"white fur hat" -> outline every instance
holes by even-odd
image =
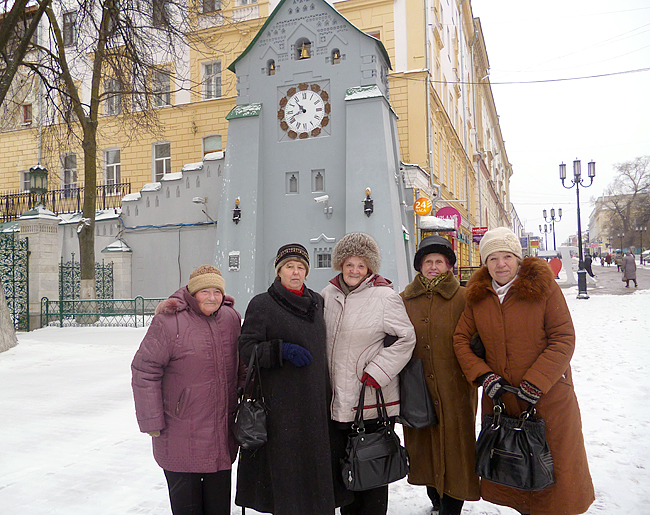
[[[506,227],[497,227],[486,232],[480,241],[479,248],[482,263],[486,263],[487,257],[491,254],[498,251],[509,252],[513,254],[520,260],[523,258],[522,248],[518,237],[514,233],[513,231]]]
[[[370,235],[359,232],[356,232],[347,234],[341,238],[334,248],[332,258],[332,266],[335,271],[341,271],[343,263],[347,258],[354,256],[362,258],[365,262],[368,269],[374,273],[378,273],[381,262],[380,250],[377,243]]]

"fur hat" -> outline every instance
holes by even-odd
[[[220,290],[222,294],[225,294],[225,281],[219,269],[210,265],[202,265],[191,273],[188,283],[188,289],[190,294],[193,295],[200,290],[211,287]]]
[[[427,255],[433,253],[438,253],[446,256],[449,261],[449,265],[453,267],[457,259],[451,244],[448,239],[438,235],[433,235],[425,238],[421,241],[415,256],[414,259],[414,267],[416,271],[421,272],[421,260]]]
[[[283,246],[279,248],[274,263],[275,269],[277,274],[284,264],[291,260],[295,260],[304,264],[306,268],[306,275],[308,275],[310,266],[309,254],[305,247],[297,243],[291,243]]]
[[[523,254],[521,244],[518,238],[513,231],[506,227],[497,227],[486,232],[481,239],[479,246],[479,250],[482,262],[485,264],[488,256],[493,253],[498,251],[509,252],[515,255],[519,260],[523,259]]]
[[[332,256],[332,266],[335,271],[342,271],[343,262],[350,257],[356,256],[364,259],[368,269],[374,273],[378,273],[381,262],[381,257],[379,248],[375,240],[367,234],[359,232],[356,232],[347,234],[341,238],[334,248]]]

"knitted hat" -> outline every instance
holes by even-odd
[[[456,262],[456,256],[448,239],[438,235],[433,235],[425,238],[421,241],[414,259],[414,267],[417,272],[421,271],[421,262],[424,257],[429,254],[434,253],[442,254],[448,258],[450,266],[453,266]]]
[[[193,295],[197,292],[203,289],[212,287],[220,290],[222,294],[225,294],[225,281],[219,269],[210,265],[202,265],[191,273],[188,283],[188,289],[190,294]]]
[[[277,274],[285,263],[291,260],[295,260],[304,264],[306,268],[306,275],[308,275],[310,266],[309,254],[305,247],[297,243],[292,243],[280,247],[275,258],[275,269]]]
[[[520,260],[523,258],[522,248],[518,237],[508,227],[497,227],[486,232],[481,239],[479,246],[479,250],[483,264],[485,263],[489,255],[497,251],[509,252],[513,254]]]
[[[332,256],[332,266],[335,271],[342,271],[343,262],[350,257],[356,256],[364,259],[368,269],[374,273],[378,273],[381,262],[381,257],[379,248],[375,240],[367,234],[359,232],[347,234],[341,238],[334,248]]]

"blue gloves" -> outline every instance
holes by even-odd
[[[286,342],[282,342],[282,359],[287,360],[297,367],[301,367],[310,364],[313,360],[311,353],[306,349],[304,347]]]

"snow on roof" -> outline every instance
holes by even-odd
[[[126,195],[122,198],[122,202],[136,201],[141,199],[141,192],[134,192],[136,193],[131,193]]]
[[[168,173],[163,175],[161,179],[161,183],[163,181],[168,181],[181,180],[182,178],[182,172],[171,172],[173,173]]]
[[[150,183],[147,183],[142,187],[140,191],[142,192],[153,191],[159,191],[161,190],[161,186],[160,182],[154,182]]]
[[[182,167],[181,172],[192,171],[197,171],[202,169],[203,168],[203,164],[202,162],[198,162],[196,163],[191,163],[187,164]]]
[[[104,210],[96,210],[95,215],[95,222],[105,221],[119,218],[121,212],[121,208],[112,208]],[[58,215],[61,220],[60,225],[75,224],[79,222],[83,217],[83,213],[79,212],[75,213],[69,213]]]
[[[455,230],[455,223],[454,219],[441,218],[434,216],[420,216],[420,228],[428,230]]]
[[[382,97],[384,96],[378,86],[374,85],[369,86],[359,86],[351,88],[348,88],[346,92],[345,101],[361,99]]]
[[[102,253],[121,252],[132,252],[131,248],[123,241],[123,240],[119,239],[114,242],[110,244],[101,251]]]
[[[43,206],[42,204],[38,204],[38,205],[22,214],[19,218],[22,220],[29,219],[55,219],[60,220],[60,218],[51,211]]]
[[[210,161],[222,159],[224,158],[225,153],[222,149],[221,151],[212,152],[205,155],[203,159],[205,161]]]

